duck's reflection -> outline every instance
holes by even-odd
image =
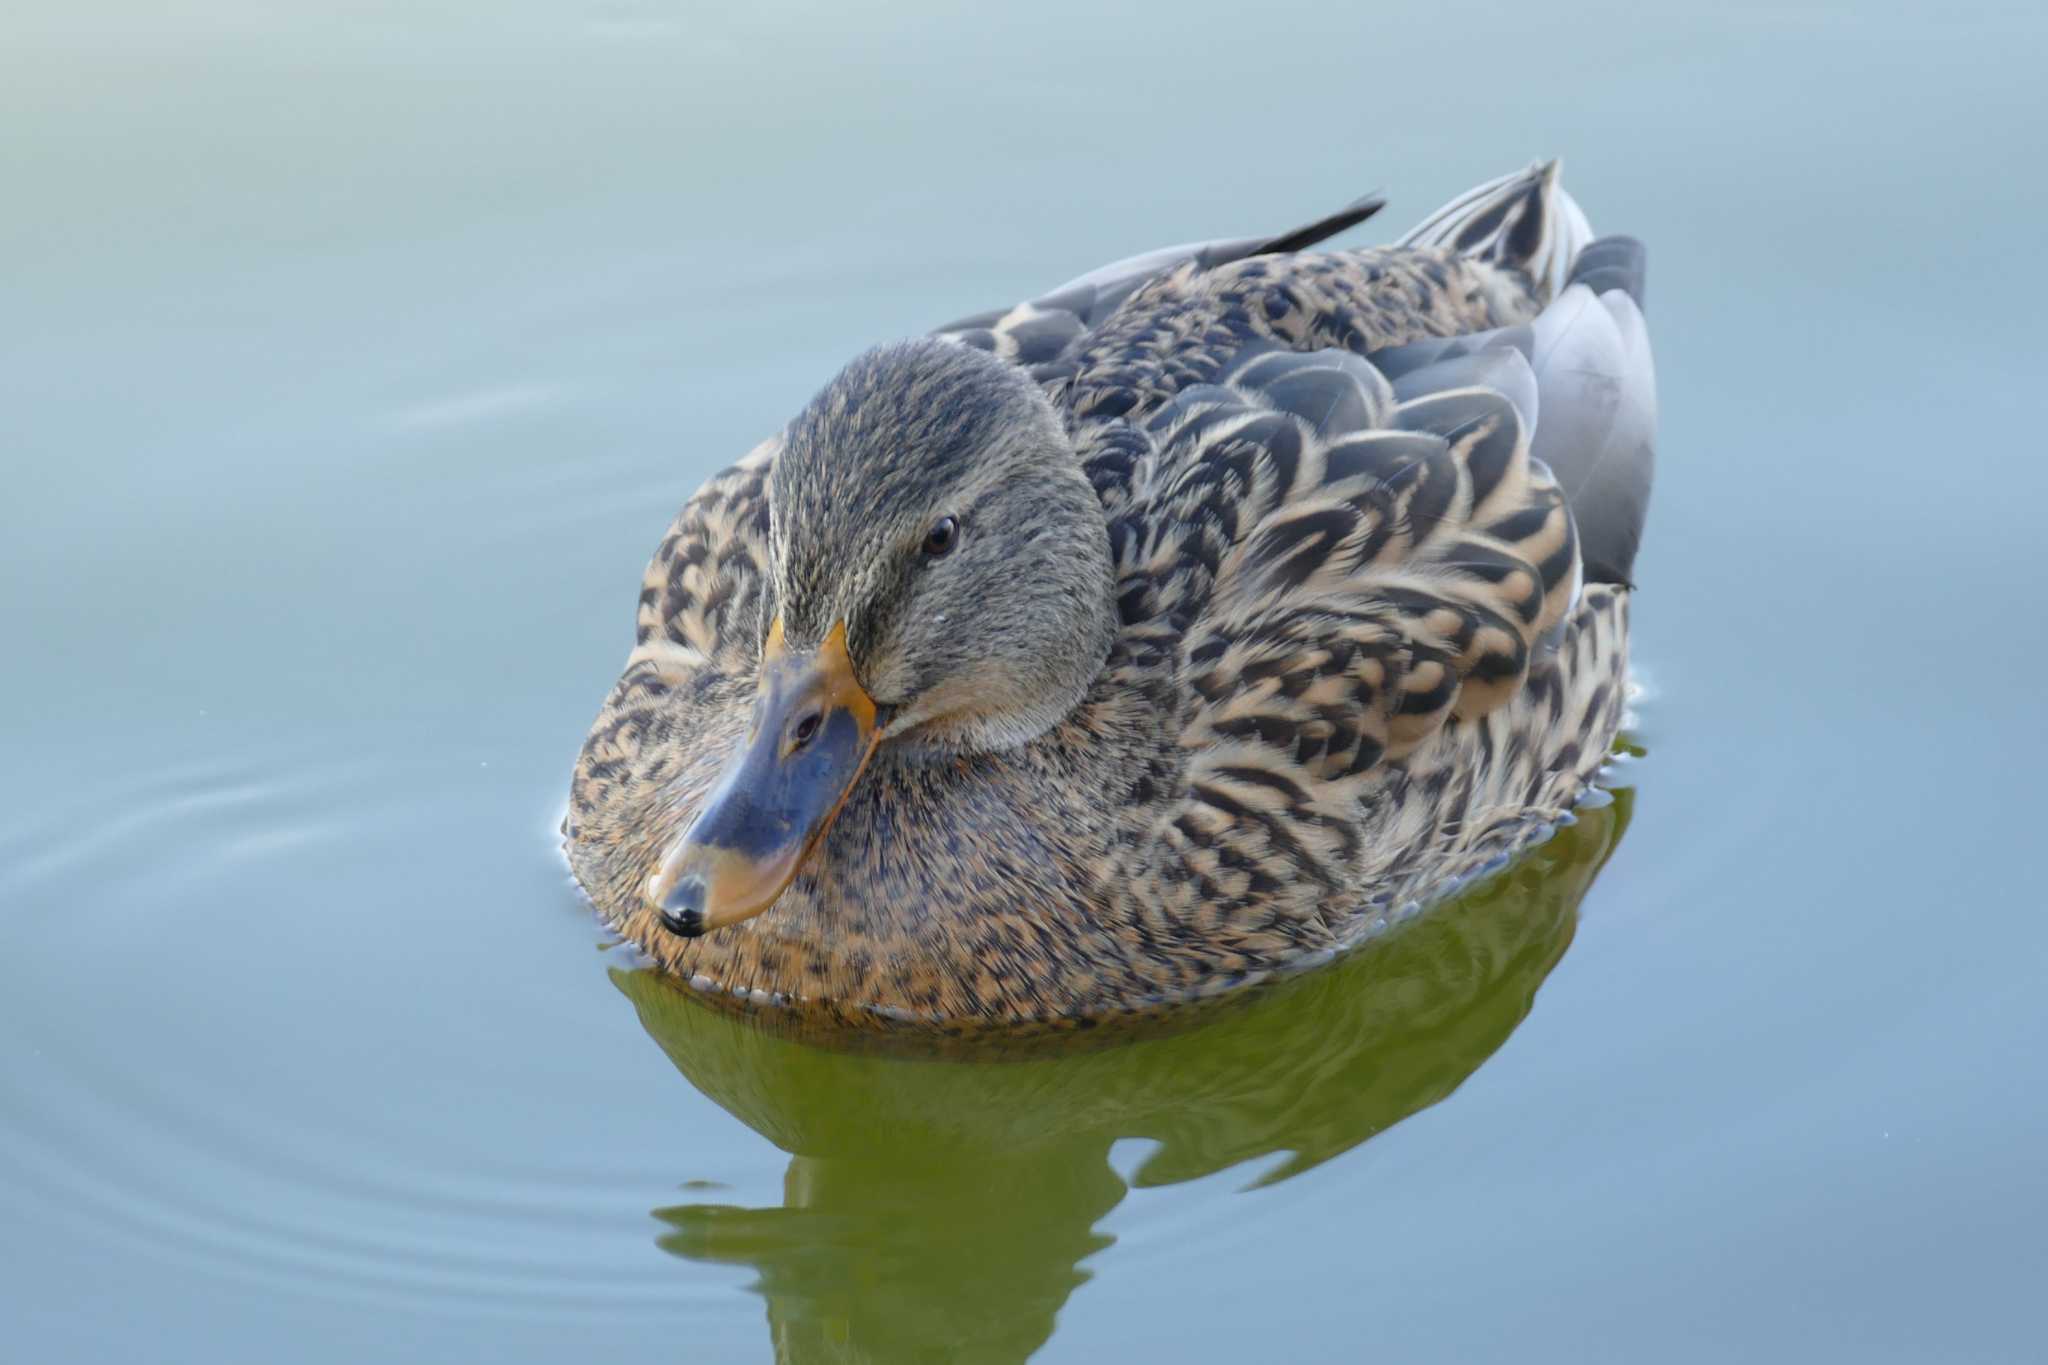
[[[1078,1263],[1112,1241],[1094,1228],[1128,1188],[1107,1160],[1114,1141],[1133,1136],[1157,1143],[1134,1176],[1137,1186],[1168,1185],[1283,1152],[1253,1183],[1270,1184],[1320,1164],[1448,1095],[1509,1037],[1572,938],[1578,903],[1627,827],[1633,793],[1622,789],[1494,881],[1333,966],[1280,985],[1174,1033],[1057,1055],[977,1063],[823,1049],[708,1010],[653,971],[615,973],[648,1030],[690,1082],[791,1155],[781,1207],[754,1209],[702,1203],[657,1210],[664,1248],[684,1258],[756,1266],[779,1360],[1024,1360],[1051,1335],[1057,1311],[1089,1273]]]

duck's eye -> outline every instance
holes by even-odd
[[[922,555],[932,559],[940,558],[950,553],[957,543],[959,532],[957,519],[951,515],[938,520],[929,530],[921,545]]]

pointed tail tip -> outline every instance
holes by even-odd
[[[1561,184],[1563,157],[1551,157],[1530,162],[1522,171],[1509,173],[1478,185],[1449,202],[1400,239],[1401,245],[1445,247],[1469,257],[1523,272],[1539,285],[1539,299],[1545,301],[1561,289],[1577,252],[1593,238],[1583,211]]]

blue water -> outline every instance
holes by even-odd
[[[0,1034],[0,1350],[18,1360],[1039,1359],[2032,1360],[2048,1254],[2046,918],[2032,857],[2043,808],[2040,384],[2048,20],[2036,6],[1448,4],[1092,7],[762,6],[720,14],[660,1],[359,4],[17,4],[0,56]],[[1290,226],[1377,185],[1393,204],[1358,240],[1381,240],[1471,183],[1553,153],[1597,227],[1648,241],[1664,439],[1634,618],[1642,697],[1618,797],[1503,881],[1338,970],[1181,1036],[1054,1062],[924,1062],[823,1053],[690,1010],[608,944],[554,849],[570,761],[625,652],[644,559],[694,485],[775,427],[850,354],[1160,243]]]

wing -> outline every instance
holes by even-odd
[[[1053,363],[1070,343],[1107,318],[1146,283],[1191,263],[1203,270],[1259,256],[1300,251],[1324,241],[1368,219],[1385,204],[1381,197],[1369,194],[1328,215],[1282,233],[1185,244],[1156,249],[1104,265],[1029,301],[965,317],[933,330],[937,334],[989,351],[1028,367]]]
[[[1209,606],[1186,636],[1183,676],[1198,699],[1183,739],[1206,765],[1289,767],[1309,783],[1339,783],[1362,776],[1384,759],[1402,759],[1452,717],[1482,716],[1514,694],[1537,648],[1565,616],[1578,586],[1577,538],[1563,489],[1529,450],[1540,393],[1537,377],[1519,352],[1503,348],[1462,366],[1441,385],[1402,392],[1360,356],[1338,352],[1254,354],[1216,386],[1186,392],[1151,421],[1166,446],[1195,442],[1172,499],[1184,524],[1203,524],[1216,500],[1240,487],[1238,535],[1211,548],[1217,568]]]
[[[1191,264],[1200,272],[1260,257],[1298,252],[1324,242],[1370,218],[1386,204],[1383,197],[1371,193],[1330,214],[1285,232],[1164,247],[1107,264],[1025,302],[981,312],[934,329],[934,333],[985,349],[1026,366],[1050,365],[1076,339],[1098,326],[1144,286]],[[1511,271],[1534,286],[1538,301],[1552,300],[1583,267],[1592,234],[1583,211],[1560,184],[1560,162],[1552,159],[1486,182],[1448,202],[1399,239],[1399,247],[1426,248]],[[1633,294],[1641,300],[1639,272]]]
[[[1469,336],[1429,340],[1371,353],[1370,360],[1404,394],[1455,384],[1466,367],[1488,363],[1483,357],[1505,350],[1517,351],[1530,365],[1541,393],[1540,412],[1530,454],[1550,468],[1571,503],[1581,539],[1587,579],[1628,584],[1644,523],[1653,475],[1656,416],[1655,371],[1642,309],[1646,274],[1644,247],[1633,238],[1614,236],[1593,241],[1581,253],[1556,300],[1527,325]]]
[[[1649,442],[1641,421],[1653,387],[1639,315],[1629,294],[1574,284],[1527,326],[1383,353],[1384,364],[1351,352],[1250,347],[1213,383],[1190,386],[1145,421],[1154,467],[1173,471],[1173,482],[1112,522],[1128,637],[1178,643],[1184,797],[1160,830],[1169,851],[1198,875],[1204,896],[1288,904],[1287,897],[1263,896],[1250,869],[1285,868],[1339,890],[1361,865],[1362,804],[1385,775],[1453,721],[1476,721],[1512,701],[1538,661],[1565,646],[1584,576],[1585,525],[1607,546],[1633,545],[1649,483]],[[1581,331],[1610,335],[1624,344],[1580,344]],[[1537,453],[1548,445],[1575,488]]]

